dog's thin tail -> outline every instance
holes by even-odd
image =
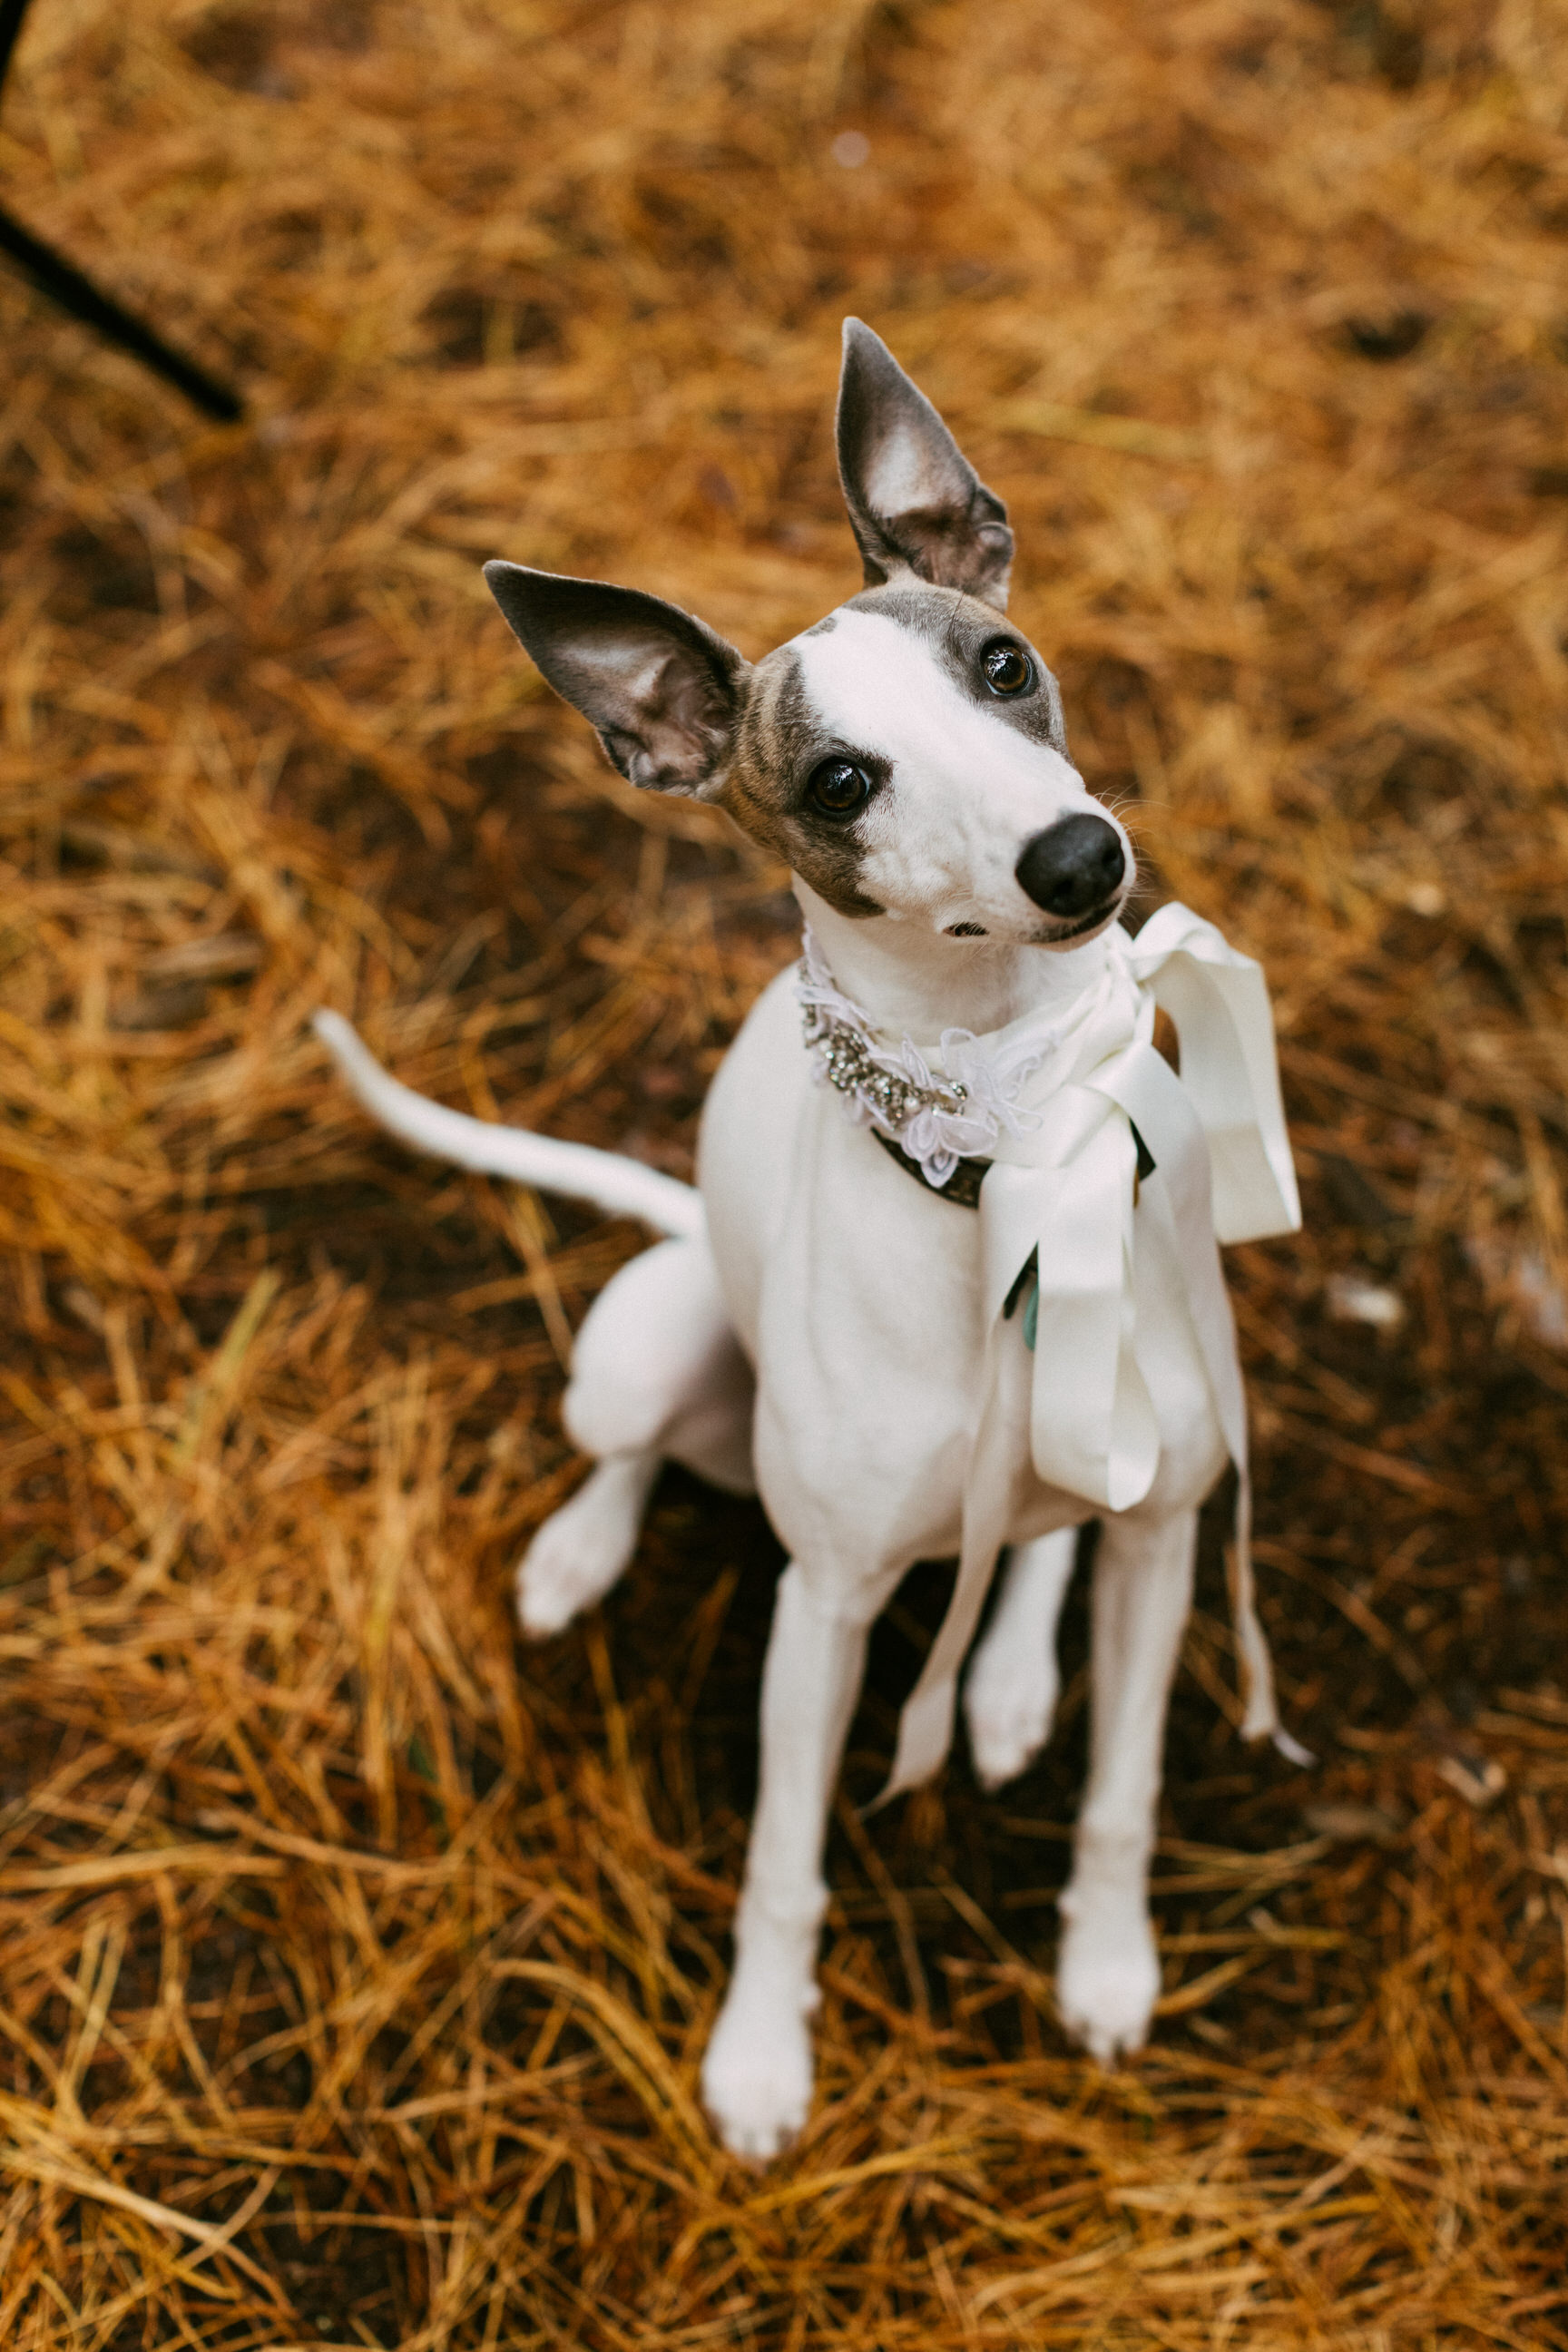
[[[705,1223],[701,1196],[694,1188],[623,1155],[490,1123],[439,1105],[400,1084],[376,1062],[345,1018],[323,1009],[315,1013],[312,1024],[361,1105],[388,1131],[415,1148],[469,1169],[584,1201],[607,1213],[635,1217],[667,1237],[689,1238],[703,1233]]]

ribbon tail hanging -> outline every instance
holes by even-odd
[[[984,1397],[965,1477],[959,1572],[948,1611],[900,1722],[893,1770],[874,1808],[931,1779],[952,1740],[959,1675],[1008,1532],[1020,1416],[1037,1478],[1100,1510],[1122,1511],[1143,1500],[1159,1468],[1160,1423],[1135,1351],[1136,1181],[1184,1278],[1188,1311],[1238,1490],[1229,1591],[1245,1696],[1244,1737],[1268,1737],[1297,1765],[1313,1760],[1279,1726],[1268,1646],[1258,1613],[1250,1550],[1251,1503],[1246,1409],[1234,1325],[1215,1244],[1297,1231],[1301,1220],[1279,1086],[1271,1011],[1261,968],[1184,906],[1162,908],[1126,949],[1123,969],[1143,995],[1132,1038],[1054,1092],[1050,1163],[992,1163],[980,1192],[986,1348]],[[1034,1253],[1036,1344],[1020,1370],[1006,1344],[1005,1315]],[[1168,1010],[1181,1035],[1180,1079],[1152,1045],[1155,1003]],[[1005,1400],[1010,1365],[1027,1386]]]
[[[1251,1742],[1266,1736],[1284,1759],[1303,1769],[1314,1765],[1318,1759],[1285,1728],[1279,1719],[1269,1647],[1258,1613],[1251,1553],[1251,1483],[1245,1459],[1237,1466],[1237,1495],[1232,1543],[1226,1564],[1233,1622],[1242,1669],[1245,1709],[1240,1736]]]
[[[1113,1513],[1132,1507],[1146,1496],[1159,1465],[1159,1423],[1136,1355],[1132,1276],[1134,1188],[1139,1154],[1129,1119],[1102,1093],[1097,1127],[1069,1161],[1051,1172],[1043,1207],[1030,1419],[1030,1456],[1040,1481]]]
[[[1101,1081],[1149,1139],[1158,1167],[1144,1193],[1147,1213],[1164,1228],[1165,1244],[1184,1272],[1188,1310],[1220,1427],[1237,1480],[1236,1517],[1226,1573],[1245,1698],[1242,1736],[1249,1740],[1268,1736],[1281,1754],[1299,1765],[1315,1760],[1280,1727],[1268,1644],[1258,1613],[1251,1556],[1251,1490],[1246,1404],[1232,1313],[1214,1234],[1209,1156],[1198,1115],[1185,1086],[1151,1045],[1140,1045],[1122,1057]]]
[[[916,1687],[901,1710],[895,1759],[888,1782],[867,1811],[876,1811],[896,1796],[927,1783],[941,1768],[951,1748],[955,1716],[958,1675],[977,1627],[1005,1537],[1011,1491],[1009,1423],[1001,1391],[1005,1369],[1001,1337],[994,1324],[987,1349],[988,1361],[984,1401],[971,1454],[963,1497],[962,1551],[954,1591]]]

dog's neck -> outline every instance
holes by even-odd
[[[796,875],[793,887],[838,989],[864,1011],[875,1029],[895,1041],[907,1036],[919,1045],[935,1045],[948,1028],[963,1028],[983,1035],[1037,1009],[1065,1012],[1073,1000],[1097,982],[1105,968],[1109,931],[1079,947],[1063,950],[948,939],[936,932],[883,916],[856,919],[840,914]]]

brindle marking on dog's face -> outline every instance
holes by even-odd
[[[1089,913],[1094,929],[1113,919],[1134,866],[1123,828],[1089,796],[1068,759],[1059,693],[1050,672],[1005,616],[1013,539],[1002,501],[980,481],[935,410],[868,327],[847,320],[837,425],[840,479],[870,586],[753,667],[700,619],[644,593],[496,562],[486,572],[505,615],[552,685],[592,721],[611,761],[637,785],[720,802],[738,824],[844,914],[912,921],[955,937],[1058,946],[1085,929],[1047,916],[1024,889],[1016,873],[1026,845],[1065,815],[1091,813],[1113,827],[1122,845],[1125,876],[1113,906]],[[851,765],[865,784],[863,801],[813,793],[812,778],[826,761]]]
[[[879,787],[886,783],[886,762],[867,747],[826,729],[815,713],[804,684],[802,649],[809,639],[821,640],[834,630],[837,615],[832,616],[764,658],[751,673],[727,773],[715,797],[742,829],[799,874],[836,908],[857,918],[876,915],[884,909],[859,889],[857,878],[862,853],[858,821],[837,818],[813,807],[808,796],[809,779],[823,761],[840,756],[864,767]]]
[[[917,584],[899,584],[867,591],[848,602],[842,611],[885,616],[926,640],[956,686],[977,706],[1067,757],[1068,746],[1059,688],[1055,677],[1027,639],[990,604],[950,589],[931,589]],[[1013,695],[998,695],[986,682],[981,666],[982,654],[997,644],[1019,648],[1035,668],[1033,687]]]
[[[737,823],[844,913],[864,917],[880,913],[956,935],[1047,945],[1065,937],[1068,927],[1044,915],[1019,886],[1015,870],[1026,842],[1063,816],[1088,811],[1115,822],[1089,795],[1068,759],[1058,688],[1039,656],[992,605],[963,593],[905,582],[864,593],[761,662],[748,677],[731,762],[714,795]],[[867,804],[847,817],[814,806],[809,782],[825,760],[851,761],[872,785]],[[1000,646],[1017,651],[1028,665],[1027,684],[1013,694],[997,693],[987,678],[984,656]],[[1131,848],[1122,835],[1128,876],[1133,871]]]

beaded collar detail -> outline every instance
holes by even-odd
[[[896,1050],[879,1040],[865,1011],[837,989],[809,926],[805,927],[796,993],[803,1009],[805,1039],[817,1081],[837,1090],[851,1120],[870,1127],[916,1163],[927,1185],[941,1191],[961,1161],[983,1155],[1005,1134],[1019,1139],[1041,1126],[1038,1115],[1019,1107],[1025,1082],[1040,1067],[1076,1017],[1074,1013],[1048,1027],[1030,1024],[1030,1034],[994,1050],[966,1029],[949,1028],[940,1039],[941,1074],[907,1035]]]

